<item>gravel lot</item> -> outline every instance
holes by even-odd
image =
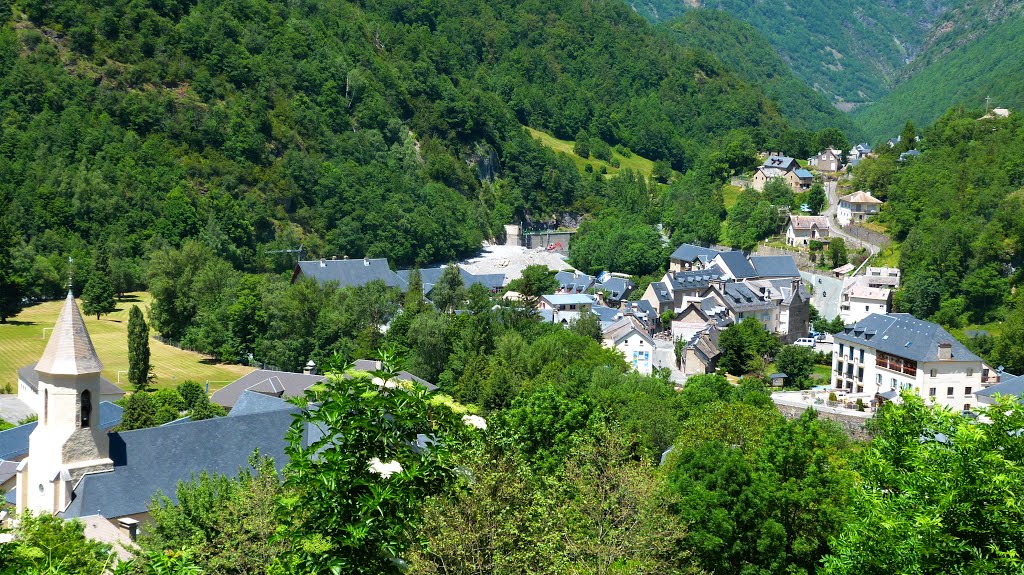
[[[468,271],[479,274],[504,273],[506,277],[506,282],[521,277],[522,270],[531,265],[544,265],[553,270],[569,270],[574,269],[565,260],[563,255],[553,252],[537,249],[530,249],[520,246],[488,245],[483,247],[481,254],[458,263]]]

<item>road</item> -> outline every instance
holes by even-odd
[[[812,298],[811,302],[821,315],[827,319],[831,319],[839,315],[843,280],[827,275],[822,275],[801,270],[801,275],[807,286],[813,287]]]

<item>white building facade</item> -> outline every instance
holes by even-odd
[[[865,402],[884,392],[910,390],[925,399],[957,411],[970,409],[978,403],[974,393],[998,381],[997,373],[938,325],[913,318],[908,314],[872,314],[834,336],[831,380],[831,388],[836,392],[865,397]]]

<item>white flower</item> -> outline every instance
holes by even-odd
[[[369,472],[377,474],[386,479],[389,478],[392,474],[401,472],[403,469],[401,465],[398,461],[394,460],[384,463],[378,458],[375,457],[369,461]]]
[[[462,420],[467,426],[471,426],[483,430],[487,430],[487,425],[486,420],[480,416],[476,415],[463,415]]]

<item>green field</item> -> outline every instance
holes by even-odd
[[[17,384],[16,369],[37,361],[46,346],[49,330],[55,323],[64,301],[51,301],[27,308],[6,324],[0,324],[0,385],[9,382],[16,390]],[[222,386],[253,370],[246,366],[222,364],[204,355],[175,348],[150,339],[151,360],[157,380],[156,388],[172,387],[187,379],[210,384],[211,391]],[[85,318],[86,325],[104,368],[103,375],[115,383],[121,371],[121,388],[128,388],[124,371],[128,369],[127,348],[127,325],[128,311],[134,302],[147,313],[151,296],[147,293],[134,293],[118,303],[118,311],[97,321],[95,316]]]
[[[729,184],[722,186],[723,203],[726,209],[731,209],[736,203],[740,194],[744,190],[740,187]]]
[[[573,153],[574,141],[562,140],[544,132],[526,127],[532,137],[539,140],[541,144],[557,152],[561,152],[569,156],[582,172],[587,164],[592,164],[595,171],[599,170],[603,165],[606,169],[609,176],[616,174],[621,170],[630,169],[650,177],[653,170],[653,162],[635,154],[628,158],[622,155],[613,149],[612,156],[619,161],[621,167],[615,168],[610,164],[591,156],[588,160]]]

